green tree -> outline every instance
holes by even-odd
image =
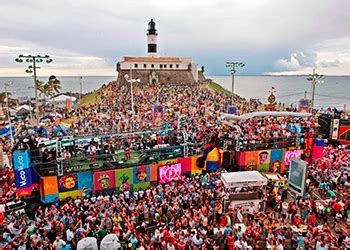
[[[0,92],[0,103],[4,103],[6,98],[6,92]],[[8,97],[12,96],[10,95],[12,94],[8,92],[7,95],[8,93]]]
[[[58,93],[60,93],[61,88],[61,84],[60,80],[57,79],[56,76],[52,75],[49,78],[48,82],[46,84],[46,91],[47,91],[49,96],[52,96]]]
[[[44,97],[48,96],[48,93],[45,91],[47,91],[45,87],[46,84],[42,81],[38,80],[36,80],[37,90],[39,93],[39,95],[43,95]]]

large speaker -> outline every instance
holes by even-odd
[[[232,163],[231,159],[231,155],[229,151],[225,151],[224,153],[223,151],[223,157],[222,168],[230,172],[233,171],[233,164],[230,163]]]

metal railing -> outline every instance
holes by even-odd
[[[124,168],[139,165],[145,165],[153,163],[157,163],[161,161],[165,161],[183,157],[196,155],[201,153],[202,144],[190,144],[189,143],[175,146],[171,146],[155,149],[130,151],[131,159],[126,159],[125,151],[108,154],[104,154],[98,153],[95,155],[84,154],[70,158],[71,159],[56,158],[50,161],[44,161],[40,155],[32,158],[33,165],[40,176],[45,175],[53,175],[62,174],[92,170],[99,170],[117,168]],[[64,170],[61,173],[59,169]],[[35,153],[31,155],[36,155]]]

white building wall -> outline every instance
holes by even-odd
[[[192,74],[195,81],[198,82],[198,69],[197,65],[193,63],[192,66]]]
[[[139,61],[137,62],[121,62],[120,66],[122,70],[129,70],[130,68],[134,70],[158,70],[162,69],[169,70],[187,70],[189,62],[179,62],[181,63],[173,62],[164,62],[160,63],[152,62],[145,62]],[[195,65],[193,63],[192,67],[192,71]],[[163,68],[160,67],[161,63],[163,65]],[[144,68],[144,64],[146,64],[146,68]],[[179,66],[177,69],[176,65],[180,65]],[[152,69],[152,65],[153,63],[154,67]],[[170,68],[170,63],[172,66],[172,68]],[[137,67],[135,67],[135,64],[137,64]],[[164,66],[165,64],[166,66],[165,68]]]

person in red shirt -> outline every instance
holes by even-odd
[[[226,239],[227,241],[226,240],[227,249],[230,250],[234,250],[234,244],[235,240],[232,232],[232,230],[227,237]]]
[[[308,217],[307,222],[308,226],[315,226],[317,222],[316,217],[317,216],[313,213],[311,213]]]
[[[301,219],[299,214],[298,214],[296,215],[295,215],[294,219],[292,221],[292,225],[297,226],[301,225],[302,221],[302,219]]]
[[[341,211],[342,207],[342,206],[339,202],[339,200],[338,200],[333,204],[332,208],[335,213],[337,213]]]
[[[4,222],[5,218],[5,214],[3,212],[1,213],[0,214],[0,224],[2,225]]]

